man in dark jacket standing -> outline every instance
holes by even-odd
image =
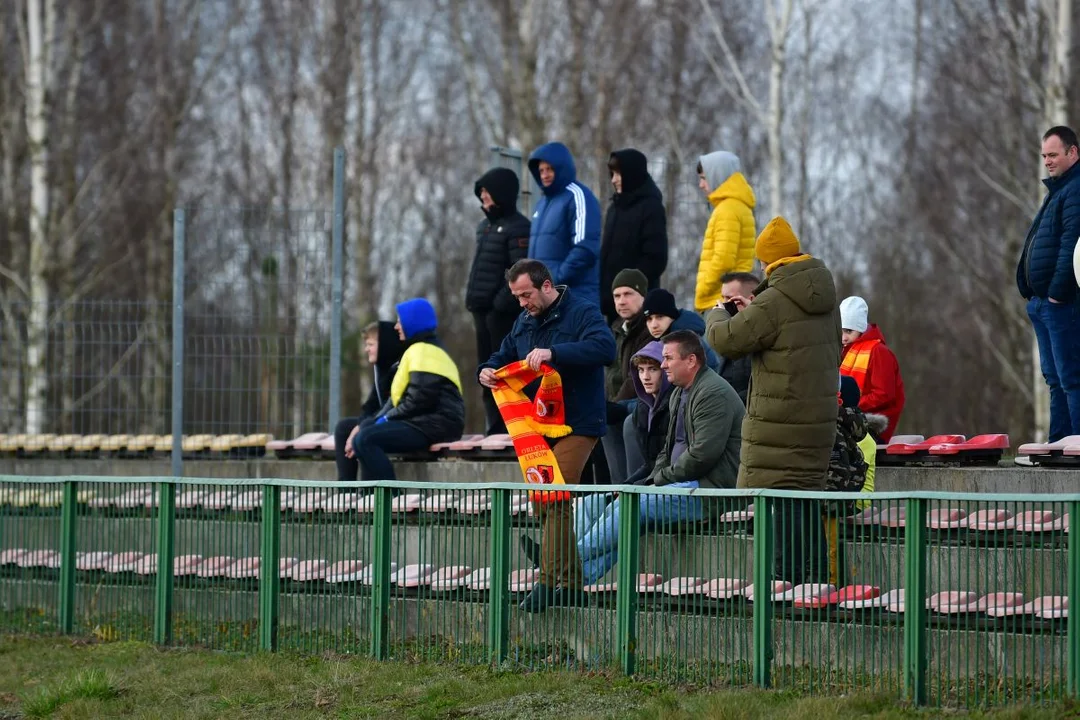
[[[1080,304],[1076,278],[1071,267],[1080,229],[1080,170],[1078,166],[1078,137],[1071,128],[1056,125],[1043,135],[1042,155],[1049,177],[1043,181],[1049,191],[1030,228],[1017,269],[1017,282],[1020,293],[1027,301],[1027,311],[1036,335],[1042,372],[1050,391],[1050,414],[1049,441],[1054,442],[1068,435],[1080,434]]]
[[[610,324],[616,322],[618,317],[612,297],[605,291],[612,286],[617,274],[626,269],[640,270],[647,279],[647,289],[651,290],[660,286],[660,278],[666,268],[668,257],[667,220],[662,194],[648,172],[646,156],[634,148],[611,152],[608,165],[614,192],[605,217],[600,253],[600,268],[601,308]]]
[[[397,364],[401,358],[404,349],[393,322],[379,321],[365,327],[363,333],[363,343],[368,363],[373,367],[374,381],[370,392],[362,407],[360,416],[340,419],[335,429],[335,456],[339,481],[356,481],[359,462],[347,452],[359,430],[372,423],[389,398]]]
[[[540,146],[530,156],[528,167],[543,195],[532,216],[528,257],[540,261],[548,268],[555,284],[567,286],[578,299],[599,304],[600,207],[598,201],[589,188],[577,181],[574,159],[568,148],[561,143],[554,142]]]
[[[505,273],[515,262],[526,257],[528,251],[530,227],[529,220],[517,210],[519,179],[509,168],[493,168],[486,173],[475,183],[474,191],[486,216],[477,229],[476,247],[466,289],[466,308],[474,317],[478,363],[484,362],[501,344],[520,312],[517,301],[511,293],[505,280]],[[485,389],[483,393],[487,435],[507,432],[491,392]]]
[[[578,484],[587,458],[606,429],[604,386],[604,368],[615,358],[615,343],[597,304],[579,297],[567,288],[555,285],[547,267],[535,260],[521,260],[506,272],[509,287],[524,310],[499,348],[478,370],[478,380],[485,388],[494,389],[497,385],[494,371],[514,361],[525,360],[536,370],[545,362],[558,371],[562,379],[565,422],[572,430],[571,434],[549,442],[566,484]],[[536,510],[542,524],[540,579],[520,607],[529,612],[541,612],[551,606],[581,603],[581,565],[576,552],[572,501],[537,502]],[[536,387],[525,389],[532,398]]]

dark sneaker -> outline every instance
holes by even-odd
[[[541,556],[541,545],[528,535],[522,535],[519,541],[519,545],[522,552],[534,568],[540,569],[541,564],[540,558]]]
[[[555,589],[551,603],[552,606],[563,607],[584,607],[587,603],[586,596],[583,590],[579,588],[566,588],[560,587]]]
[[[555,590],[539,582],[534,585],[532,589],[519,605],[520,609],[526,612],[535,613],[543,613],[553,602]]]

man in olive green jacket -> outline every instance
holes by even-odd
[[[841,330],[835,285],[830,271],[822,262],[802,253],[797,237],[783,217],[775,217],[758,236],[754,252],[765,265],[766,281],[756,290],[754,301],[732,318],[722,307],[709,312],[706,337],[716,352],[731,359],[751,355],[751,378],[738,482],[739,487],[824,491],[831,451],[836,437]],[[818,501],[782,498],[775,502],[775,577],[795,584],[824,581],[828,572],[827,549]]]
[[[738,483],[739,487],[824,491],[827,469],[836,431],[838,369],[840,364],[841,332],[836,290],[830,270],[820,261],[802,253],[798,240],[783,217],[777,217],[763,230],[756,243],[757,256],[766,264],[766,281],[757,289],[753,302],[732,318],[721,306],[709,312],[706,339],[717,353],[731,359],[751,355],[751,378]]]

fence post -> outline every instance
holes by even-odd
[[[331,303],[329,405],[329,432],[333,432],[340,417],[343,289],[344,196],[345,152],[343,147],[336,147],[333,156],[333,211],[331,267]]]
[[[183,477],[182,437],[183,421],[184,347],[184,297],[186,222],[186,210],[177,207],[174,212],[173,263],[173,310],[172,321],[173,327],[172,350],[172,435],[171,468],[173,477]]]
[[[259,616],[258,620],[260,648],[265,651],[275,652],[278,647],[279,573],[281,509],[280,504],[280,485],[264,485],[262,493],[259,584]]]
[[[496,665],[504,661],[508,655],[509,617],[509,606],[510,600],[508,583],[510,568],[510,489],[497,489],[492,492],[492,528],[490,556],[490,578],[488,635],[489,662]]]
[[[773,657],[773,635],[772,630],[773,608],[771,600],[773,582],[774,522],[772,515],[774,499],[767,496],[759,495],[754,497],[754,516],[753,520],[754,542],[753,571],[754,599],[752,615],[753,667],[754,685],[768,689],[771,685],[771,665]]]
[[[618,496],[619,510],[618,544],[619,552],[616,595],[616,624],[621,668],[623,673],[629,677],[636,673],[636,655],[637,633],[636,615],[638,600],[638,562],[640,529],[639,525],[640,513],[640,495],[633,493],[623,493]]]
[[[904,665],[904,683],[907,699],[914,705],[926,704],[927,695],[926,668],[927,664],[926,625],[927,618],[926,599],[927,500],[920,498],[910,498],[906,500],[904,549],[905,555]]]
[[[74,618],[76,563],[77,485],[75,481],[69,480],[64,483],[63,491],[60,546],[61,561],[60,570],[59,625],[61,634],[69,634],[73,632]]]
[[[1067,693],[1075,699],[1080,695],[1080,610],[1069,613],[1066,626],[1067,668]],[[1067,594],[1070,608],[1080,608],[1080,541],[1076,533],[1068,536],[1067,565]],[[1068,505],[1068,517],[1074,521],[1080,517],[1080,501],[1070,501]]]
[[[175,530],[175,482],[161,482],[158,489],[159,496],[157,523],[157,549],[158,553],[155,586],[154,642],[163,646],[172,642],[173,569]]]
[[[372,531],[374,535],[372,543],[373,551],[372,565],[371,646],[370,651],[372,658],[378,660],[385,659],[387,652],[388,619],[390,596],[391,520],[392,490],[388,487],[376,487],[374,513]]]

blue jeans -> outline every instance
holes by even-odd
[[[618,561],[619,498],[613,501],[609,503],[585,533],[578,536],[578,550],[582,563],[584,584],[593,584],[605,576]],[[640,503],[639,530],[643,532],[647,523],[668,523],[700,520],[703,516],[702,501],[698,498],[681,496],[641,495]],[[696,480],[666,486],[671,487],[696,488],[700,485]],[[591,509],[596,510],[596,504]]]
[[[1041,370],[1050,391],[1050,416],[1049,441],[1054,442],[1068,435],[1080,434],[1080,301],[1060,304],[1054,304],[1043,298],[1032,298],[1027,305],[1027,311],[1035,332],[1040,354]]]
[[[409,423],[391,420],[381,424],[373,424],[364,428],[354,437],[353,446],[360,468],[362,481],[396,480],[392,464],[386,453],[416,452],[428,449],[432,443],[422,432]]]

